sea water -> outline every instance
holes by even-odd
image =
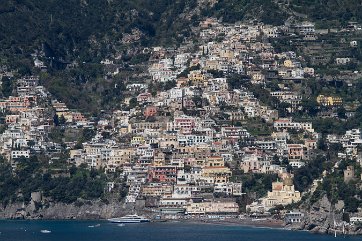
[[[292,231],[277,229],[259,228],[240,226],[186,223],[178,222],[152,223],[128,224],[120,225],[103,221],[0,221],[0,241],[211,241],[215,240],[220,241],[314,241],[341,240],[348,241],[362,240],[362,237],[348,237],[338,236],[335,238],[329,235],[321,235],[300,231]]]

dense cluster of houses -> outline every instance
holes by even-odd
[[[16,81],[16,95],[0,100],[0,110],[3,116],[3,121],[6,127],[0,137],[0,152],[7,160],[11,161],[12,166],[15,168],[20,157],[28,158],[34,155],[42,153],[46,155],[51,159],[54,154],[61,153],[63,149],[60,144],[52,141],[48,136],[51,129],[54,124],[53,117],[54,113],[63,118],[65,123],[73,123],[85,125],[85,119],[83,115],[78,112],[70,111],[63,103],[53,100],[51,105],[47,104],[52,95],[43,87],[39,85],[39,76],[28,76],[20,78]]]
[[[126,88],[137,93],[133,98],[138,104],[130,110],[114,111],[110,119],[102,119],[98,124],[98,131],[108,131],[117,136],[121,141],[114,139],[105,139],[99,134],[91,141],[83,144],[83,149],[70,150],[70,161],[78,165],[85,163],[94,168],[104,168],[107,173],[121,171],[126,179],[129,187],[126,202],[134,203],[143,202],[147,208],[158,208],[165,213],[214,214],[234,214],[240,212],[234,198],[243,195],[242,184],[233,173],[236,169],[246,173],[256,173],[277,174],[282,181],[273,183],[273,189],[265,200],[257,203],[250,210],[266,211],[276,205],[300,201],[301,194],[295,190],[291,181],[293,176],[287,168],[283,160],[295,168],[303,166],[317,147],[318,134],[314,130],[311,123],[294,121],[289,118],[278,118],[278,111],[259,101],[251,91],[244,87],[231,89],[225,75],[234,73],[250,76],[252,84],[262,84],[270,78],[303,79],[306,73],[313,75],[313,69],[303,68],[294,52],[276,53],[272,45],[261,40],[262,36],[278,37],[278,30],[267,26],[251,25],[224,26],[212,18],[203,22],[200,37],[202,43],[194,51],[181,45],[179,49],[156,47],[151,52],[149,72],[153,82],[174,82],[175,86],[167,90],[158,90],[153,94],[148,88],[147,83],[131,83]],[[265,136],[254,136],[241,124],[252,120],[258,117],[273,128],[272,134]],[[271,93],[281,101],[289,102],[296,109],[300,103],[301,95],[290,91],[280,91]],[[297,143],[292,133],[303,133]],[[131,97],[124,101],[130,103]],[[216,41],[220,36],[222,40]]]
[[[78,166],[86,163],[89,168],[104,169],[105,173],[119,173],[126,180],[128,191],[125,202],[141,204],[150,209],[159,209],[162,213],[173,214],[185,213],[192,215],[237,214],[240,209],[235,199],[243,194],[243,186],[236,173],[254,173],[277,174],[281,181],[274,182],[267,196],[247,206],[249,212],[264,212],[278,205],[284,205],[299,201],[302,194],[294,189],[292,172],[286,167],[300,168],[314,155],[319,137],[313,128],[312,123],[295,121],[291,118],[279,118],[278,111],[255,97],[255,93],[245,87],[231,88],[225,76],[233,73],[249,77],[252,84],[262,84],[277,79],[284,81],[301,81],[307,76],[314,76],[314,69],[306,66],[295,52],[277,52],[267,38],[276,38],[284,34],[296,34],[309,39],[315,38],[314,24],[303,23],[280,27],[275,27],[258,24],[245,24],[225,25],[214,19],[208,19],[201,23],[200,43],[194,50],[182,46],[177,49],[158,47],[153,48],[148,71],[152,82],[175,83],[170,89],[150,91],[147,83],[128,83],[127,90],[137,94],[125,100],[125,104],[136,102],[135,106],[122,110],[114,110],[112,114],[94,123],[88,121],[81,113],[69,110],[65,104],[53,99],[50,103],[43,100],[51,97],[44,87],[38,85],[38,78],[34,76],[19,79],[17,83],[17,95],[0,101],[0,107],[5,116],[7,128],[0,138],[0,150],[16,167],[16,160],[22,156],[27,158],[34,153],[55,153],[61,150],[60,144],[49,141],[48,132],[54,123],[53,114],[57,116],[66,127],[73,128],[79,127],[86,128],[95,126],[97,133],[93,139],[76,148],[74,143],[65,143],[70,154],[68,162]],[[270,95],[288,104],[290,113],[300,108],[302,97],[298,92],[282,87],[280,91],[271,91]],[[341,137],[328,136],[329,142],[339,142],[352,153],[356,144],[362,141],[359,130],[351,130]],[[260,120],[271,128],[271,134],[254,135],[245,127],[247,123]],[[318,96],[318,102],[322,105],[340,105],[342,100],[334,97]],[[116,183],[110,181],[107,186],[109,192],[116,187]]]
[[[49,130],[50,126],[45,116],[45,109],[38,105],[38,101],[47,94],[43,87],[38,85],[38,78],[34,76],[22,78],[17,81],[17,96],[10,96],[6,99],[0,100],[0,107],[1,111],[4,115],[4,121],[7,127],[0,136],[1,154],[5,156],[8,160],[11,160],[13,165],[16,166],[16,159],[22,156],[29,158],[32,152],[50,151],[49,150],[55,151],[59,148],[56,143],[47,142],[46,139],[47,130]]]

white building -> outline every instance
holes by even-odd
[[[29,158],[30,156],[30,151],[28,150],[14,150],[12,151],[11,152],[11,159],[16,159],[22,157]]]

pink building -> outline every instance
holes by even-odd
[[[174,166],[153,166],[149,168],[148,173],[148,181],[151,182],[171,183],[175,183],[176,182],[177,172],[177,168]]]
[[[182,117],[175,117],[174,121],[174,125],[175,129],[177,129],[181,131],[181,133],[188,134],[186,133],[191,133],[193,129],[194,129],[196,125],[195,120],[195,118],[184,116],[180,116]]]
[[[147,106],[144,111],[144,115],[145,117],[149,117],[157,115],[157,108],[154,106]]]

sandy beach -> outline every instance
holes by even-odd
[[[192,218],[188,219],[170,220],[167,221],[173,222],[171,221],[182,222],[192,223],[203,224],[201,223],[208,224],[224,225],[241,226],[261,227],[270,228],[284,228],[285,224],[284,224],[283,220],[268,219],[261,219],[257,220],[248,218],[243,219],[233,218],[228,218],[223,220],[217,219],[205,219]]]

